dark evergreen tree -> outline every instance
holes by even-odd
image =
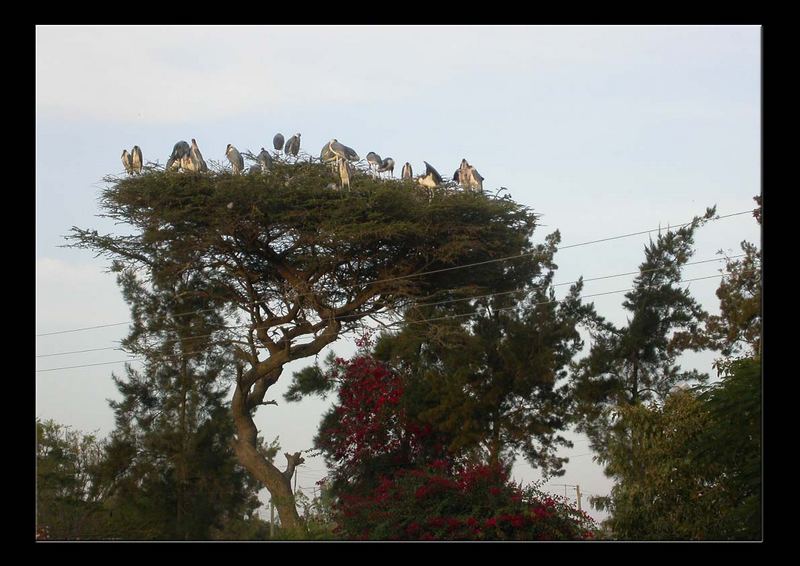
[[[107,450],[106,479],[114,488],[111,504],[116,516],[115,523],[123,538],[197,540],[208,539],[228,521],[252,515],[258,506],[257,493],[259,488],[237,462],[231,446],[234,430],[225,406],[232,372],[226,351],[217,343],[226,330],[211,292],[202,288],[202,281],[190,274],[183,274],[178,280],[156,281],[150,289],[134,273],[117,264],[121,272],[118,278],[125,299],[131,306],[133,326],[122,346],[129,352],[144,358],[144,370],[138,371],[127,365],[127,378],[113,377],[123,399],[110,402],[116,417],[116,427]]]
[[[572,388],[576,404],[575,419],[579,429],[589,436],[593,448],[603,461],[610,435],[625,433],[616,417],[618,407],[656,400],[663,400],[675,385],[704,382],[709,376],[695,370],[685,371],[677,364],[678,355],[687,350],[700,350],[707,344],[701,326],[706,314],[685,286],[680,285],[682,269],[692,256],[695,231],[714,215],[715,209],[711,207],[703,217],[697,217],[687,226],[661,233],[644,248],[645,259],[634,282],[634,288],[625,295],[624,308],[629,314],[626,326],[618,327],[599,317],[589,328],[593,342],[588,356],[574,366]]]
[[[563,475],[562,464],[566,460],[555,455],[558,447],[570,445],[560,434],[567,426],[569,400],[566,391],[567,368],[574,355],[583,347],[577,327],[585,318],[592,318],[594,311],[582,305],[579,296],[582,284],[573,285],[564,300],[556,300],[553,279],[557,266],[552,262],[560,238],[556,231],[528,258],[527,281],[521,281],[517,292],[480,297],[470,302],[473,314],[446,319],[449,303],[409,311],[405,327],[398,334],[382,336],[375,348],[376,357],[399,369],[406,380],[406,391],[413,404],[408,407],[417,420],[446,436],[451,453],[467,455],[476,462],[486,462],[493,466],[512,463],[519,451],[532,466],[552,475]]]

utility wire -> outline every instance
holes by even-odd
[[[104,348],[96,348],[92,349],[78,350],[63,352],[37,355],[36,358],[49,357],[60,356],[73,354],[80,353],[84,353],[97,351],[114,350],[125,351],[121,348],[113,347],[106,347]]]
[[[524,292],[526,289],[514,289],[516,290],[451,299],[435,302],[414,304],[413,307],[433,306],[457,302]],[[661,267],[583,279],[586,282],[654,272],[666,269],[671,266]],[[113,347],[99,348],[38,355],[36,357],[49,357],[105,350],[114,350],[125,351],[121,348]],[[722,258],[716,258],[686,263],[684,266],[723,261],[746,256],[744,253],[733,256]],[[160,344],[167,344],[187,339],[208,338],[214,334],[208,334],[167,340]],[[251,327],[250,323],[245,325],[222,326],[219,330]],[[556,283],[550,286],[554,288],[577,283],[577,280],[568,282]],[[343,315],[340,319],[364,316],[357,313],[357,315]],[[191,313],[183,313],[176,316],[184,316]],[[204,309],[193,313],[205,312]],[[447,291],[454,291],[458,289],[448,289]]]
[[[404,323],[416,323],[427,322],[474,315],[474,313],[465,313],[454,315],[447,315],[439,317],[409,321],[399,321],[385,325],[389,327]],[[105,362],[93,364],[70,366],[45,370],[37,370],[37,372],[48,371],[52,371],[56,369],[71,369],[81,367],[87,367],[95,365],[105,365],[113,363],[121,363],[127,360],[115,362]],[[629,291],[632,288],[628,288],[620,290],[586,295],[581,295],[581,299]],[[109,348],[96,349],[52,354],[36,357],[43,357],[76,353],[89,351],[110,350],[108,349],[125,351],[119,348]],[[193,339],[211,337],[213,334],[193,336],[188,338],[169,340],[162,343],[163,344],[180,341],[186,339]],[[719,277],[723,277],[721,274],[704,277],[683,280],[678,282],[689,282]],[[534,303],[530,306],[540,306],[560,301],[557,299]],[[220,328],[222,329],[250,328],[249,324],[245,325],[227,326]],[[516,309],[518,305],[497,309],[495,311],[503,311]],[[308,342],[297,340],[293,345],[301,345],[313,342],[314,338]],[[187,355],[199,353],[204,353],[204,351],[186,353],[181,355]],[[131,361],[147,358],[131,358]]]
[[[78,368],[132,362],[130,361],[144,360],[149,358],[132,358],[127,360],[122,360],[111,362],[104,362],[92,364],[86,364],[45,369],[41,370],[36,370],[37,373],[65,369],[73,369]],[[465,314],[444,315],[446,316],[425,319],[406,321],[399,321],[386,325],[388,327],[404,324],[421,323],[470,316],[474,316],[476,313],[463,313]],[[634,288],[627,288],[618,290],[600,293],[585,295],[581,299],[625,292],[632,290]],[[682,283],[703,280],[722,277],[722,274],[689,279],[678,281]],[[558,302],[558,300],[551,300],[532,304],[531,306],[538,306]],[[495,309],[495,312],[511,310],[518,308],[518,304],[517,306]],[[179,354],[185,356],[202,353],[207,353],[204,351]],[[302,345],[314,342],[314,338],[310,342],[296,342],[295,345]],[[167,359],[165,358],[153,357],[148,359]]]
[[[369,282],[373,284],[416,277],[472,267],[534,255],[539,252],[536,251],[467,264],[401,276]],[[648,233],[665,229],[662,227],[615,236],[557,247],[557,251],[619,239]],[[34,336],[39,337],[117,326],[129,324],[129,320],[125,322],[106,324],[37,334]],[[713,221],[754,212],[760,209],[752,209],[716,217],[709,220]],[[175,316],[185,316],[202,312],[208,312],[216,309],[203,309]],[[690,225],[691,221],[672,227],[679,228]],[[246,306],[252,306],[255,302]],[[304,296],[312,293],[305,293]],[[345,286],[341,288],[349,288]]]

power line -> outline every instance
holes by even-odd
[[[399,321],[386,325],[388,327],[404,324],[421,323],[470,316],[474,316],[475,313],[464,313],[424,319],[407,321]],[[69,366],[39,370],[36,370],[37,373],[42,372],[54,371],[64,369],[72,369],[84,367],[124,363],[148,359],[149,358],[133,358],[126,360],[121,360],[113,362],[107,362]],[[627,288],[618,290],[581,296],[582,299],[625,292],[632,290],[634,288]],[[722,277],[720,274],[683,280],[678,283],[683,283]],[[558,302],[558,300],[551,300],[531,304],[531,306],[538,306]],[[518,305],[496,309],[495,312],[511,310],[518,308]],[[191,352],[180,354],[184,356],[202,353],[207,353],[204,351],[198,352]],[[313,338],[310,342],[302,342],[298,341],[295,345],[303,345],[313,342]],[[163,358],[155,357],[150,359],[167,359]]]
[[[524,292],[526,289],[515,289],[515,290],[462,298],[452,299],[436,302],[415,304],[414,307],[428,306],[432,306],[454,302],[499,296],[509,294]],[[649,273],[666,269],[672,266],[665,266],[663,267],[653,268],[645,270],[640,270],[616,274],[583,279],[582,282],[594,281],[619,277]],[[740,257],[744,257],[746,253],[724,258],[717,258],[687,263],[683,264],[684,266],[700,264],[718,261],[723,261]],[[574,281],[558,283],[552,285],[553,288],[578,283],[578,279]],[[452,291],[457,289],[449,289],[446,291]]]
[[[444,300],[436,302],[415,304],[414,307],[433,306],[455,302],[486,298],[510,294],[525,292],[525,289],[514,289],[516,290]],[[670,266],[646,269],[616,274],[583,279],[584,282],[648,273],[666,269]],[[125,351],[121,348],[107,347],[84,350],[77,350],[57,353],[38,355],[35,357],[50,357],[80,353],[107,350],[114,350]],[[713,262],[725,261],[729,259],[733,259],[746,256],[744,254],[737,255],[724,258],[716,258],[685,263],[684,266],[695,265]],[[209,334],[166,340],[161,344],[167,344],[183,340],[212,337],[214,334]],[[244,325],[224,326],[218,330],[241,328],[246,328],[251,326],[249,323]],[[574,281],[558,283],[552,285],[553,288],[577,283],[579,281]],[[339,318],[348,318],[363,316],[362,315],[345,315]],[[184,316],[192,313],[185,313],[177,316]],[[448,291],[453,291],[457,289],[448,289]],[[205,311],[192,311],[197,313]]]
[[[65,330],[46,333],[41,334],[37,334],[36,337],[48,336],[53,335],[60,334],[90,330],[130,324],[130,321],[124,321],[126,322],[115,323],[85,327]]]
[[[48,357],[60,356],[73,354],[80,353],[84,353],[97,351],[114,350],[125,351],[121,348],[111,347],[106,347],[104,348],[96,348],[92,349],[78,350],[63,352],[47,354],[41,354],[36,356],[37,358]]]
[[[137,357],[124,360],[86,364],[36,370],[36,372],[45,372],[66,369],[71,369],[104,365],[127,363],[135,361],[160,360],[162,361],[179,356],[186,356],[198,354],[204,354],[208,351],[198,351],[194,352],[188,352],[177,354],[173,356],[155,356],[148,358]]]
[[[534,255],[539,252],[530,252],[521,254],[444,268],[402,276],[377,280],[370,282],[372,284],[416,277],[472,267]],[[557,251],[619,239],[663,230],[662,226],[657,228],[635,232],[557,247]],[[129,321],[124,322],[107,324],[36,334],[35,337],[40,337],[116,326],[129,324]],[[709,220],[713,221],[754,212],[760,209],[752,209],[716,217]],[[208,312],[216,309],[203,309],[175,316],[185,316],[202,312]],[[691,222],[675,225],[674,228],[679,228],[693,224]],[[309,295],[313,293],[306,293],[301,296]],[[247,305],[252,306],[255,302]]]
[[[419,320],[401,321],[408,324],[441,320],[466,316],[473,316],[475,313],[467,313],[463,314],[447,315],[440,317]],[[628,288],[606,292],[584,295],[580,297],[582,299],[619,293],[630,291],[635,288]],[[677,282],[682,283],[722,277],[722,274],[683,280]],[[555,299],[553,300],[540,302],[531,304],[530,306],[539,306],[559,302]],[[516,306],[494,309],[497,312],[516,309],[519,305],[514,305]],[[393,326],[399,323],[394,323],[386,326]]]

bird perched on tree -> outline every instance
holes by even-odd
[[[129,154],[127,149],[124,149],[121,156],[122,162],[124,166],[126,173],[130,175],[132,174],[132,162],[131,155]]]
[[[338,169],[340,177],[341,183],[342,188],[350,189],[350,181],[352,174],[353,176],[354,171],[349,161],[345,159],[338,159]]]
[[[168,170],[175,168],[182,167],[186,164],[185,159],[190,157],[191,149],[189,145],[186,141],[180,141],[175,144],[172,153],[166,164],[165,169]]]
[[[404,180],[411,179],[413,175],[412,168],[412,167],[409,162],[406,162],[403,167],[401,175],[401,178]]]
[[[289,139],[286,143],[284,147],[284,151],[287,155],[289,154],[296,157],[298,155],[300,147],[300,138],[301,134],[297,133]]]
[[[284,137],[281,133],[278,133],[274,136],[273,141],[273,146],[276,151],[282,151],[285,142]]]
[[[371,170],[373,167],[376,171],[380,166],[382,162],[380,155],[374,152],[369,152],[366,157],[366,158]]]
[[[244,167],[243,159],[239,152],[232,144],[228,144],[226,151],[226,156],[231,164],[235,175],[241,174]]]
[[[266,172],[271,169],[273,162],[272,156],[262,147],[260,152],[257,157],[258,163],[260,166],[262,172]]]
[[[470,188],[479,192],[482,192],[483,188],[483,183],[484,179],[477,171],[474,166],[470,166]]]
[[[466,160],[462,159],[461,163],[458,169],[454,172],[453,177],[453,181],[457,183],[457,184],[461,184],[462,180],[462,177],[466,175],[468,166],[466,164]]]
[[[484,179],[477,171],[474,167],[469,164],[466,159],[462,159],[459,169],[454,173],[453,180],[464,188],[470,190],[482,191],[482,183]]]
[[[430,188],[434,188],[442,183],[442,178],[438,172],[428,163],[424,161],[426,167],[426,171],[425,175],[418,178],[418,183],[423,186]]]
[[[476,168],[468,163],[466,159],[461,159],[461,165],[453,176],[453,180],[467,190],[476,191],[483,191],[483,178]]]
[[[141,150],[138,145],[135,145],[132,150],[131,155],[131,163],[133,172],[141,175],[143,165],[143,161],[142,154]]]
[[[322,150],[321,157],[324,161],[330,161],[334,159],[341,159],[351,161],[358,161],[359,157],[355,150],[338,142],[336,138],[330,140]]]
[[[344,144],[339,144],[343,150],[345,159],[352,162],[354,161],[358,161],[360,158],[356,151],[348,146],[342,145]]]
[[[250,174],[254,174],[260,173],[264,172],[260,164],[254,164],[249,167],[248,172]]]
[[[331,163],[336,161],[337,157],[330,147],[330,141],[323,146],[323,147],[320,153],[320,160],[324,163]]]
[[[393,171],[395,163],[391,157],[385,157],[376,171],[381,172],[389,172],[392,177],[393,175]]]
[[[206,163],[200,151],[196,141],[193,137],[192,142],[190,154],[192,165],[194,171],[207,172],[208,168]]]

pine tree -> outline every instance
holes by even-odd
[[[575,420],[579,429],[589,436],[593,448],[603,461],[610,435],[625,435],[616,418],[617,408],[655,400],[663,400],[676,385],[687,383],[701,383],[708,379],[707,375],[695,370],[683,371],[675,360],[686,350],[698,351],[707,345],[701,326],[707,315],[688,290],[680,285],[682,268],[692,257],[695,231],[714,215],[715,209],[711,207],[703,217],[697,217],[687,226],[661,233],[644,248],[645,260],[641,265],[632,290],[626,294],[622,307],[629,313],[626,326],[618,327],[598,316],[589,329],[593,342],[588,356],[574,365],[572,389],[576,407]]]
[[[133,322],[131,332],[122,345],[128,352],[145,358],[144,370],[138,371],[126,366],[126,378],[113,377],[123,399],[109,402],[116,415],[116,426],[107,451],[106,476],[114,486],[116,523],[126,538],[209,539],[212,531],[231,518],[251,515],[257,506],[257,487],[236,462],[230,443],[233,438],[233,427],[224,405],[231,378],[230,361],[217,341],[225,333],[224,322],[209,292],[204,291],[201,280],[186,273],[177,281],[156,282],[149,290],[133,271],[116,264],[124,297],[131,306]]]

